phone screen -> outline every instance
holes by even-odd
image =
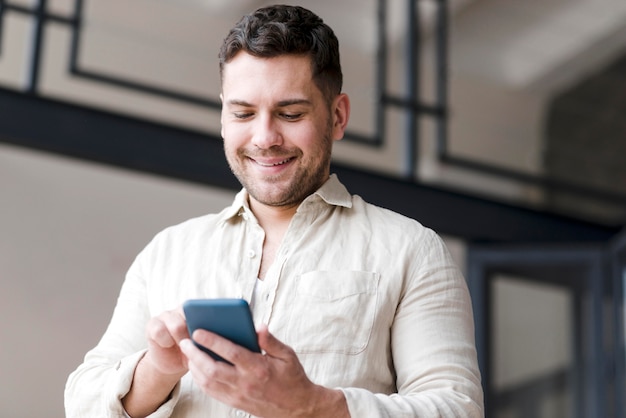
[[[258,345],[257,336],[248,303],[243,299],[189,299],[182,305],[186,318],[188,330],[191,337],[196,329],[206,329],[223,337],[254,352],[261,352]],[[210,350],[194,341],[196,346],[218,361],[229,362]]]

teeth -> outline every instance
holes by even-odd
[[[290,159],[289,158],[274,164],[266,164],[258,162],[257,163],[262,166],[267,167],[277,166],[280,165],[287,163]]]

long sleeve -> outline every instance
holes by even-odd
[[[87,353],[82,364],[68,377],[65,390],[65,405],[67,418],[127,417],[120,401],[130,389],[136,365],[147,351],[146,326],[150,318],[181,306],[184,301],[191,298],[216,297],[243,297],[239,282],[231,279],[231,274],[224,275],[223,271],[234,271],[241,258],[239,253],[231,251],[239,241],[238,225],[226,229],[224,220],[236,215],[240,204],[234,209],[225,209],[225,215],[211,214],[189,220],[161,231],[139,254],[129,269],[119,295],[110,323],[97,346]],[[231,408],[207,396],[194,384],[190,374],[186,374],[176,386],[168,399],[151,417],[156,418],[196,416],[200,415],[218,417],[227,415]]]
[[[352,417],[384,417],[483,417],[483,397],[476,357],[471,302],[464,279],[452,262],[446,248],[438,237],[432,234],[429,250],[420,263],[398,307],[391,331],[391,346],[398,393],[390,395],[375,394],[362,389],[343,388]]]
[[[136,365],[144,355],[146,349],[145,326],[150,316],[147,305],[146,286],[140,273],[139,261],[135,261],[127,275],[119,296],[110,324],[97,346],[86,354],[84,361],[69,377],[65,389],[65,399],[66,417],[74,418],[127,417],[120,401],[130,389]],[[155,418],[169,417],[178,398],[179,386],[177,386],[168,402],[163,405],[151,416]]]
[[[224,238],[223,217],[211,214],[189,220],[161,231],[154,238],[137,256],[127,273],[108,327],[96,347],[87,353],[82,364],[68,377],[65,390],[66,417],[74,418],[127,417],[120,401],[130,389],[136,366],[147,350],[146,327],[149,320],[165,311],[179,308],[186,299],[209,297],[241,297],[240,287],[236,281],[226,280],[220,272],[229,269],[229,257],[223,253],[232,249],[239,236],[231,232]],[[187,373],[172,391],[169,399],[152,414],[151,418],[184,417],[198,415],[220,417],[228,413],[227,406],[210,398],[194,385],[191,375]],[[230,259],[230,263],[237,264],[240,258],[236,252]]]

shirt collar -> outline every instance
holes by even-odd
[[[248,194],[245,189],[241,189],[236,195],[232,204],[230,207],[224,209],[221,214],[222,222],[226,222],[234,217],[243,215],[245,212],[250,210],[248,204]]]
[[[339,180],[336,174],[331,174],[328,180],[314,193],[306,198],[303,202],[310,203],[321,200],[325,202],[329,205],[340,206],[347,208],[352,208],[352,197],[344,185]],[[231,206],[222,211],[222,222],[228,221],[236,216],[240,216],[247,212],[250,212],[248,201],[249,194],[244,188],[237,193]],[[302,203],[298,210],[302,208]]]
[[[305,201],[316,199],[321,199],[330,205],[340,206],[348,208],[352,208],[352,197],[344,185],[339,180],[336,174],[332,174],[326,182],[313,194],[305,199]]]

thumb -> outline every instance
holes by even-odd
[[[257,332],[259,347],[268,355],[272,357],[286,359],[292,357],[295,353],[290,347],[283,343],[271,334],[268,329],[267,325],[263,324],[258,328]]]

